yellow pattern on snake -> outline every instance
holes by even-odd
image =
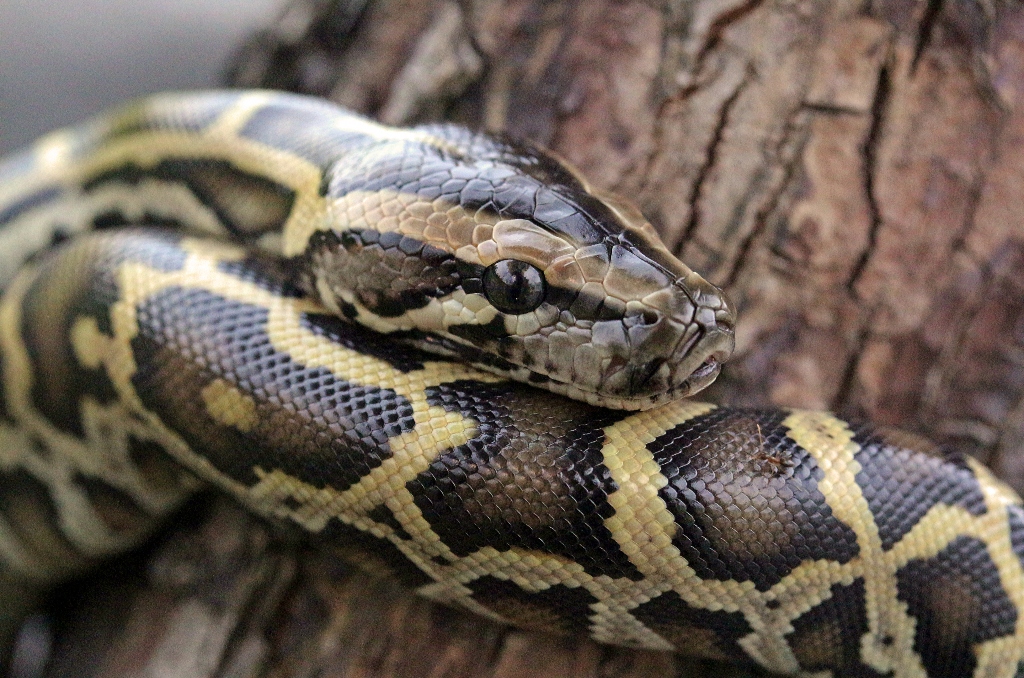
[[[683,652],[796,676],[1013,677],[1024,675],[1024,515],[1020,500],[979,464],[910,435],[807,411],[729,408],[680,399],[710,383],[733,348],[733,314],[721,293],[670,255],[633,206],[592,188],[573,169],[538,148],[445,125],[391,130],[314,99],[269,92],[217,92],[154,96],[90,124],[54,134],[0,164],[0,584],[0,604],[22,590],[44,589],[138,543],[199,487],[214,484],[258,514],[294,523],[342,554],[392,573],[425,596],[507,623],[559,633],[586,633],[601,642]]]

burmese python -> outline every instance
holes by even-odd
[[[256,513],[298,525],[349,559],[390,571],[430,598],[524,627],[590,634],[597,641],[684,652],[792,674],[913,677],[1024,676],[1024,512],[1017,497],[973,459],[946,453],[914,436],[806,411],[730,408],[679,399],[709,384],[732,349],[732,313],[720,292],[674,259],[628,202],[593,189],[573,169],[538,148],[445,125],[391,130],[317,100],[267,91],[154,96],[86,125],[51,135],[0,165],[0,334],[0,600],[15,601],[136,544],[202,484],[220,486]],[[4,608],[8,628],[15,624],[14,602]]]

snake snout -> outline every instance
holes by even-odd
[[[693,314],[679,313],[674,316],[680,321],[682,329],[668,362],[673,367],[670,389],[677,399],[695,394],[709,385],[716,379],[723,365],[731,356],[735,343],[735,314],[722,291],[695,273],[690,273],[675,281],[674,287],[685,295],[687,310]],[[677,299],[684,297],[678,294]]]
[[[711,384],[719,374],[723,365],[732,355],[735,345],[735,328],[731,315],[723,319],[718,318],[717,312],[713,321],[699,322],[698,337],[688,355],[680,357],[680,374],[690,373],[685,379],[689,396]]]

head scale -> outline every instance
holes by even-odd
[[[429,350],[468,359],[483,367],[593,404],[637,410],[693,394],[711,383],[734,347],[734,316],[722,292],[674,258],[636,209],[616,196],[593,190],[567,165],[538,149],[448,126],[421,128],[422,137],[379,142],[328,171],[325,187],[329,208],[326,225],[310,237],[305,249],[310,278],[308,284],[328,306],[377,330],[395,332]]]

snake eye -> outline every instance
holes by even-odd
[[[513,259],[503,259],[486,268],[483,278],[484,293],[491,304],[504,313],[515,314],[527,313],[537,308],[545,297],[545,283],[541,271],[528,263]]]

